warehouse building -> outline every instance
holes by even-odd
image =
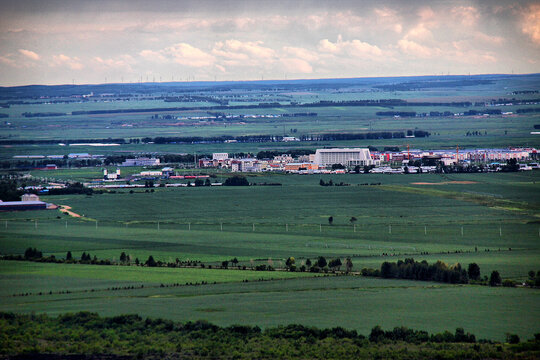
[[[35,210],[43,210],[47,209],[47,203],[40,201],[11,201],[1,202],[0,200],[0,211],[12,211]]]
[[[138,158],[134,159],[127,159],[120,165],[123,166],[155,166],[160,165],[160,159],[156,158]]]
[[[354,166],[358,165],[362,166],[369,165],[375,165],[376,161],[372,159],[369,148],[336,148],[334,149],[317,149],[314,158],[314,163],[321,167],[330,166],[334,164],[340,164],[344,166]]]

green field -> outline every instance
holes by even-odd
[[[412,328],[422,328],[432,333],[462,327],[476,334],[480,338],[503,340],[507,332],[515,333],[526,339],[539,330],[537,320],[540,316],[539,300],[540,295],[537,290],[480,287],[476,286],[453,286],[422,282],[374,279],[359,277],[333,277],[194,286],[166,287],[147,287],[143,289],[88,291],[75,287],[72,294],[32,295],[21,297],[2,296],[1,311],[44,312],[53,315],[81,310],[97,312],[102,315],[115,315],[121,313],[137,313],[142,316],[161,317],[177,321],[204,319],[219,325],[244,324],[266,327],[294,323],[324,327],[340,326],[367,334],[377,323],[386,329],[405,324]],[[23,292],[27,289],[34,289],[42,274],[32,275],[12,275],[11,281],[2,280],[3,285],[10,285],[14,291]],[[83,279],[87,289],[100,286],[94,282]],[[70,285],[71,277],[67,276],[60,279]],[[50,284],[44,283],[45,290],[51,288]],[[52,265],[41,265],[46,268]]]
[[[154,287],[163,284],[210,283],[216,283],[286,279],[301,277],[313,277],[318,274],[279,271],[265,272],[245,270],[227,270],[192,268],[173,269],[169,268],[156,268],[129,266],[101,266],[85,265],[49,264],[26,262],[0,261],[0,273],[2,274],[0,290],[0,295],[5,296],[28,292],[37,293],[41,292],[74,290],[73,288],[81,290],[104,290],[103,284],[114,284],[118,286],[122,284],[137,285],[146,284]]]
[[[165,94],[157,93],[143,100],[137,96],[119,99],[95,99],[79,102],[64,98],[68,103],[50,103],[44,100],[23,104],[13,104],[0,112],[9,115],[0,125],[0,140],[52,140],[60,142],[70,139],[138,138],[164,136],[184,136],[260,135],[265,134],[279,136],[327,133],[394,132],[418,129],[431,132],[431,136],[426,138],[388,139],[377,139],[354,141],[334,141],[323,144],[311,142],[292,143],[182,144],[129,144],[112,147],[103,147],[43,145],[5,145],[0,153],[0,160],[7,160],[16,155],[64,155],[75,152],[112,155],[147,152],[172,153],[253,152],[268,149],[314,148],[325,146],[398,146],[403,148],[410,144],[413,148],[432,149],[455,147],[468,148],[523,146],[540,147],[539,137],[531,134],[540,119],[539,113],[515,114],[518,109],[537,108],[537,94],[512,94],[513,91],[538,89],[538,75],[523,77],[500,76],[488,84],[460,87],[414,89],[410,91],[386,91],[374,88],[378,82],[362,81],[355,83],[304,89],[295,86],[272,89],[233,89],[230,94],[230,106],[248,106],[263,103],[280,103],[272,107],[214,110],[209,113],[203,108],[217,105],[212,102],[169,103],[158,97]],[[499,106],[501,112],[514,112],[510,115],[399,118],[376,116],[377,111],[414,111],[418,113],[429,113],[433,111],[459,113],[469,110],[492,110],[491,106],[427,106],[414,103],[489,102],[498,99],[532,100],[530,104]],[[320,101],[337,101],[376,100],[382,99],[402,99],[413,103],[408,106],[381,107],[375,106],[291,106],[291,102],[299,104],[308,104]],[[277,115],[312,112],[318,116],[301,116],[229,119],[225,121],[202,120],[195,117],[208,116],[217,112],[229,115]],[[70,115],[74,111],[171,108],[184,106],[187,110],[81,115]],[[67,113],[63,116],[27,118],[21,114],[28,113]],[[211,97],[217,94],[209,87],[199,93]],[[467,131],[479,131],[482,136],[466,136]],[[169,119],[154,119],[153,115],[173,116]],[[234,101],[236,96],[244,98],[242,102]]]
[[[540,171],[509,173],[379,175],[373,174],[322,175],[244,174],[253,186],[232,188],[227,186],[111,190],[91,195],[42,195],[42,201],[68,207],[80,218],[55,210],[0,213],[0,255],[22,255],[29,246],[61,259],[70,251],[77,260],[83,252],[117,264],[122,251],[130,256],[132,266],[60,264],[0,260],[0,311],[58,314],[86,310],[105,315],[132,313],[181,321],[204,319],[219,325],[244,324],[266,327],[294,323],[324,327],[344,326],[367,334],[375,324],[387,328],[402,325],[435,333],[462,327],[482,338],[503,340],[508,332],[527,338],[540,331],[540,294],[538,288],[513,288],[450,284],[362,277],[357,274],[363,268],[379,269],[383,262],[409,258],[466,266],[477,262],[483,278],[496,269],[506,281],[526,282],[529,270],[540,271]],[[176,120],[151,117],[157,115],[208,116],[203,109],[196,110],[26,118],[22,112],[57,112],[167,107],[206,107],[216,103],[168,103],[156,98],[88,102],[16,104],[0,112],[11,115],[0,123],[0,140],[45,140],[135,138],[163,136],[286,135],[421,130],[432,132],[427,138],[374,139],[357,141],[164,144],[127,144],[107,147],[1,144],[0,159],[8,169],[0,171],[4,179],[14,173],[13,166],[35,166],[30,162],[12,158],[16,155],[61,155],[84,152],[93,154],[133,156],[192,153],[280,151],[338,146],[348,147],[391,146],[431,149],[540,146],[539,137],[530,133],[540,121],[538,113],[514,115],[397,118],[376,116],[377,111],[455,112],[492,107],[427,106],[417,105],[386,107],[364,106],[289,106],[290,101],[302,104],[323,100],[402,99],[414,102],[488,101],[501,98],[532,99],[538,94],[511,94],[517,90],[538,89],[537,76],[499,77],[490,84],[459,88],[429,88],[410,91],[383,91],[367,83],[341,87],[258,89],[236,88],[219,96],[230,97],[230,105],[256,105],[262,102],[281,102],[268,107],[222,110],[235,115],[317,112],[317,116],[250,118],[222,121]],[[352,258],[354,275],[347,276],[281,271],[252,271],[253,266],[265,264],[282,270],[288,257],[294,256],[298,267],[323,255],[327,260]],[[102,166],[77,168],[73,161],[71,167],[52,171],[18,170],[28,183],[70,181],[88,182],[102,177]],[[132,265],[136,258],[143,264],[150,255],[163,262],[203,262],[206,268],[154,268]],[[222,182],[233,174],[222,170],[184,169],[180,172],[212,174],[212,182]],[[248,270],[218,270],[223,261],[235,258]],[[534,104],[503,106],[502,112],[538,106]],[[122,176],[137,173],[143,168],[122,168]],[[345,186],[319,186],[322,180]],[[466,136],[467,131],[480,131],[480,136]],[[173,164],[178,169],[192,164]],[[205,89],[196,94],[209,95]]]
[[[355,271],[365,267],[379,268],[382,262],[412,257],[432,263],[439,260],[452,264],[478,263],[484,276],[497,269],[505,279],[526,280],[528,271],[540,268],[537,172],[528,174],[396,175],[325,175],[324,179],[348,183],[352,186],[324,187],[318,186],[319,176],[271,175],[250,177],[251,183],[280,182],[282,187],[267,186],[158,189],[153,193],[140,192],[93,195],[43,196],[45,201],[69,206],[83,218],[74,218],[55,211],[4,213],[0,215],[0,251],[4,254],[21,254],[30,246],[61,258],[70,250],[77,259],[84,251],[103,259],[118,260],[122,251],[143,261],[150,255],[166,262],[196,260],[216,266],[236,256],[247,267],[263,263],[283,268],[286,257],[295,256],[298,266],[321,255],[330,258],[352,256]],[[133,312],[148,316],[185,320],[204,318],[221,325],[237,323],[266,326],[297,322],[325,327],[338,325],[366,332],[377,323],[387,327],[403,325],[435,332],[462,326],[481,337],[503,339],[506,331],[529,337],[538,330],[536,324],[540,314],[537,289],[491,288],[471,285],[461,286],[355,277],[333,277],[316,279],[278,280],[283,278],[312,275],[308,273],[264,272],[229,270],[147,268],[118,266],[64,265],[6,261],[0,263],[1,311],[11,311],[60,313],[68,311],[89,310],[105,315]],[[160,288],[159,284],[170,284],[207,281],[210,285]],[[468,181],[441,185],[418,185],[414,182],[439,183],[449,181]],[[143,284],[146,288],[131,290],[106,290],[110,288],[137,287]],[[359,184],[379,182],[383,185],[364,186]],[[27,292],[33,295],[19,297],[11,295]],[[330,215],[335,219],[332,225],[327,222]],[[349,221],[352,216],[358,219],[353,225]],[[56,294],[69,289],[72,294]]]
[[[160,189],[150,194],[141,189],[132,194],[126,191],[97,195],[43,196],[44,201],[71,206],[72,211],[84,217],[73,218],[56,211],[26,212],[0,214],[0,253],[21,255],[28,246],[62,258],[70,250],[76,258],[85,251],[104,259],[117,259],[122,251],[144,261],[150,254],[163,261],[171,261],[176,258],[216,263],[236,257],[243,262],[273,260],[281,263],[290,255],[302,260],[323,256],[330,258],[352,256],[358,268],[383,262],[383,254],[399,256],[423,256],[428,251],[430,258],[447,259],[450,263],[480,260],[491,270],[499,263],[506,267],[502,277],[525,278],[528,270],[540,268],[539,255],[538,193],[538,173],[527,174],[414,175],[389,176],[381,175],[325,175],[322,179],[352,184],[348,186],[322,187],[318,185],[319,176],[277,175],[250,177],[253,183],[280,182],[283,186],[215,187]],[[506,256],[514,258],[517,251],[525,254],[524,261],[503,261]],[[468,181],[443,185],[418,185],[414,183],[438,183]],[[383,185],[364,186],[359,184],[379,182]],[[327,221],[331,215],[334,219],[332,226]],[[354,224],[350,222],[351,217],[358,219]]]

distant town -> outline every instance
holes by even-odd
[[[14,158],[39,160],[50,159],[70,159],[72,166],[77,166],[78,162],[95,161],[97,167],[102,166],[102,177],[82,184],[85,188],[96,189],[209,186],[220,186],[224,184],[204,173],[204,169],[223,171],[229,173],[250,173],[275,172],[308,175],[313,174],[344,174],[348,173],[367,174],[404,174],[470,172],[529,171],[540,168],[536,161],[538,157],[537,148],[479,149],[461,149],[457,147],[453,150],[444,150],[388,149],[384,151],[373,151],[369,148],[338,148],[318,149],[313,153],[295,156],[284,154],[270,156],[260,153],[255,156],[235,156],[228,153],[216,153],[198,158],[192,154],[193,163],[162,162],[158,156],[148,157],[127,158],[120,162],[106,164],[107,156],[85,153],[73,153],[66,155],[42,155],[14,156]],[[63,189],[73,181],[58,181],[24,187],[24,190],[43,194],[55,189]],[[45,171],[62,169],[57,165],[53,163],[37,168]],[[142,167],[141,172],[124,174],[122,170],[129,167]],[[191,174],[185,174],[185,168],[196,170]],[[0,208],[7,209],[8,204],[4,203]],[[117,169],[110,169],[111,165]],[[39,207],[46,206],[40,203]]]

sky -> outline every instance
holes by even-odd
[[[167,0],[99,0],[89,1],[29,0],[7,1],[0,1],[0,86],[43,84],[123,83],[144,81],[203,81],[336,78],[448,74],[525,73],[540,73],[540,1],[485,0],[471,1],[418,1],[396,0],[363,1],[359,0],[308,1],[258,0],[244,1],[222,0],[175,1]]]

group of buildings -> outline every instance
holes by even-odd
[[[537,156],[537,150],[533,148],[487,149],[461,150],[457,148],[453,150],[415,150],[393,151],[372,151],[366,148],[333,148],[329,149],[317,149],[315,153],[294,158],[286,154],[275,156],[270,159],[242,158],[238,159],[229,157],[228,153],[214,153],[211,159],[207,158],[199,159],[198,166],[202,168],[224,168],[229,169],[233,172],[251,172],[274,171],[297,172],[326,172],[337,166],[352,169],[358,166],[381,167],[401,167],[409,165],[419,160],[433,164],[440,163],[447,166],[458,163],[488,163],[498,161],[504,162],[511,159],[519,161],[534,160]]]
[[[445,165],[451,165],[458,162],[483,163],[487,163],[497,161],[506,161],[512,159],[519,161],[534,160],[537,156],[537,150],[534,148],[520,148],[498,149],[459,149],[457,146],[456,149],[448,150],[410,150],[391,152],[375,152],[372,156],[384,163],[389,164],[403,162],[410,162],[425,159],[431,159],[439,161]]]
[[[251,172],[274,171],[286,171],[290,172],[303,171],[310,171],[315,172],[325,170],[335,164],[341,164],[347,167],[353,167],[357,165],[376,165],[380,162],[373,158],[370,153],[369,149],[353,148],[349,149],[320,149],[316,150],[315,154],[305,155],[294,158],[289,154],[277,155],[270,159],[244,158],[238,159],[234,158],[230,158],[228,153],[214,153],[211,159],[207,158],[199,159],[198,166],[201,168],[207,168],[212,167],[229,169],[233,172]]]

